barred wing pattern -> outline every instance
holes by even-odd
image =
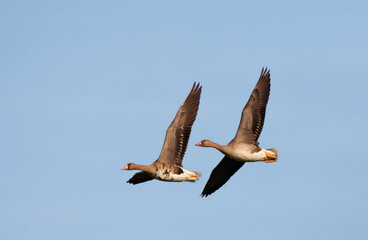
[[[263,68],[259,79],[249,99],[242,112],[241,120],[239,126],[238,130],[234,139],[232,140],[234,141],[258,145],[258,139],[262,130],[265,118],[266,106],[268,102],[270,91],[270,75],[269,70]]]
[[[173,165],[182,167],[182,162],[187,148],[187,144],[190,136],[192,126],[196,118],[199,105],[200,97],[202,88],[198,82],[198,84],[194,83],[192,88],[188,96],[184,102],[179,109],[174,119],[170,125],[167,130],[165,139],[164,144],[157,162],[160,162]]]

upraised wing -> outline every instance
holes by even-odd
[[[241,120],[239,126],[238,130],[235,137],[232,141],[245,143],[254,144],[258,145],[258,139],[262,130],[265,118],[266,106],[268,102],[270,91],[270,75],[269,70],[263,68],[259,79],[249,99],[242,112]]]
[[[186,151],[187,145],[190,135],[192,126],[196,118],[199,105],[200,97],[202,88],[198,82],[198,84],[194,83],[192,88],[189,94],[184,102],[179,109],[174,119],[166,131],[166,135],[162,150],[157,162],[161,162],[178,166],[182,167],[182,162]]]

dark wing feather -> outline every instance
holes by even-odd
[[[258,144],[258,139],[262,130],[265,118],[266,106],[268,102],[270,91],[270,75],[269,70],[263,68],[259,79],[249,99],[242,112],[241,120],[239,126],[238,130],[235,137],[232,141],[259,145]]]
[[[167,130],[165,139],[164,144],[159,157],[157,161],[174,165],[182,167],[182,163],[184,155],[186,151],[187,145],[191,131],[192,126],[196,118],[199,105],[200,97],[202,88],[198,82],[198,84],[194,83],[192,88],[188,96],[184,102],[179,109],[174,119],[170,125]]]
[[[127,183],[133,184],[133,185],[141,183],[155,179],[151,176],[151,174],[141,171],[143,172],[139,172],[135,174],[132,178],[127,181]]]
[[[234,174],[244,165],[244,162],[241,162],[233,160],[225,156],[221,161],[213,170],[208,181],[207,182],[201,195],[202,197],[206,197],[214,192],[224,185],[231,177]]]

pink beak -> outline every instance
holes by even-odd
[[[200,143],[195,144],[195,146],[202,146],[202,142],[198,142]]]
[[[121,168],[121,170],[128,170],[128,165],[124,166],[126,167]]]

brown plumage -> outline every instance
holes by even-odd
[[[251,162],[260,161],[269,162],[276,161],[277,157],[277,149],[263,149],[258,146],[259,144],[258,139],[262,130],[264,122],[266,109],[270,92],[270,75],[269,70],[262,68],[261,75],[247,103],[243,109],[238,130],[234,138],[226,145],[221,145],[207,140],[203,140],[196,146],[209,147],[213,147],[222,152],[225,156],[212,172],[208,181],[201,195],[206,197],[214,192],[224,185],[231,177],[236,172],[243,166],[245,162]]]
[[[197,115],[202,87],[198,84],[194,83],[189,95],[179,109],[174,119],[166,131],[166,135],[162,149],[159,158],[150,165],[146,166],[129,163],[121,170],[139,170],[144,171],[135,174],[127,183],[136,184],[151,180],[155,178],[159,180],[168,181],[196,181],[201,174],[197,172],[193,172],[183,169],[182,161],[185,154],[192,127]]]
[[[237,133],[232,141],[240,142],[258,145],[259,144],[258,139],[262,130],[264,122],[266,110],[266,106],[268,102],[270,91],[270,75],[269,70],[263,68],[259,79],[247,103],[243,109],[241,118]]]

